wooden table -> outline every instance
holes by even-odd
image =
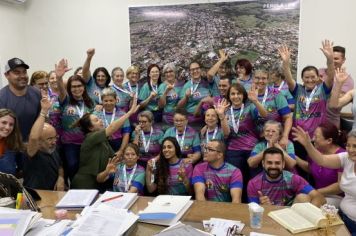
[[[235,220],[239,220],[246,224],[242,232],[248,236],[251,231],[277,235],[293,235],[269,217],[267,215],[270,211],[283,208],[276,206],[264,206],[265,209],[263,219],[263,227],[259,230],[249,228],[249,213],[247,204],[242,204],[226,203],[203,201],[195,201],[189,209],[184,215],[181,220],[183,223],[191,225],[202,230],[202,220],[209,220],[211,217]],[[42,199],[38,204],[41,209],[44,218],[55,219],[54,212],[56,203],[65,195],[65,192],[60,192],[37,190]],[[138,223],[130,235],[139,236],[147,236],[152,235],[162,230],[165,227],[143,223]],[[137,213],[147,207],[149,201],[153,199],[152,197],[140,197],[130,209],[132,212]],[[334,226],[333,228],[337,235],[344,236],[351,235],[343,224],[340,226]],[[305,235],[320,236],[319,230],[314,230],[303,233],[295,234],[299,236]],[[69,218],[75,219],[75,215],[79,211],[69,212]]]

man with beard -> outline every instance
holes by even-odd
[[[8,81],[8,85],[0,89],[0,108],[6,108],[12,110],[16,115],[18,119],[20,129],[22,136],[23,141],[27,142],[30,131],[35,121],[39,114],[40,110],[40,102],[41,96],[40,91],[36,88],[28,85],[29,78],[28,77],[27,70],[29,67],[24,61],[18,58],[11,58],[5,65],[5,76]]]
[[[37,189],[53,190],[64,191],[64,176],[61,159],[56,149],[57,135],[55,128],[51,125],[45,122],[45,119],[51,106],[51,103],[48,97],[44,96],[41,101],[41,111],[30,132],[28,145],[27,148],[27,157],[24,164],[24,186]]]
[[[269,147],[263,153],[262,164],[264,171],[249,181],[247,190],[249,201],[259,203],[262,205],[279,205],[286,206],[298,202],[309,202],[319,207],[325,203],[326,203],[325,198],[306,181],[301,177],[288,171],[283,170],[285,165],[284,156],[283,152],[279,148],[273,147]]]

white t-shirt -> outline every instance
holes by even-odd
[[[345,152],[343,153],[338,154],[340,159],[342,168],[343,168],[343,172],[341,177],[340,186],[341,190],[345,193],[345,196],[341,202],[340,205],[341,210],[351,219],[356,222],[356,175],[354,170],[355,162],[351,161],[348,157],[348,153]]]

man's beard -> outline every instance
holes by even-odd
[[[268,168],[270,169],[265,169],[266,174],[272,179],[277,179],[281,176],[282,172],[282,170],[275,168]],[[272,173],[271,172],[271,171],[277,171]]]

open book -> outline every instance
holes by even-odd
[[[320,228],[326,226],[327,222],[326,217],[322,214],[322,210],[310,203],[297,203],[292,205],[292,207],[274,211],[269,212],[268,215],[288,230],[293,233],[297,233],[315,229]],[[331,225],[338,225],[343,223],[337,215],[337,218],[333,220]]]
[[[67,209],[72,210],[80,208],[83,208],[90,205],[96,197],[97,196],[99,191],[94,189],[83,190],[71,189],[65,195],[61,200],[57,203],[56,208],[63,208]]]
[[[139,212],[139,221],[147,223],[170,226],[178,222],[178,221],[194,202],[190,200],[191,196],[186,196],[164,195],[159,195],[150,203],[148,203],[148,207],[144,209],[144,211]]]
[[[28,210],[17,210],[9,208],[4,208],[0,207],[0,235],[12,235],[17,236],[24,235],[28,229],[30,229],[32,226],[34,224],[41,218],[42,214],[40,213]]]
[[[135,203],[138,198],[138,197],[137,193],[129,193],[117,192],[107,191],[98,198],[98,199],[93,205],[93,207],[96,207],[102,204],[107,205],[109,205],[115,208],[122,209],[128,209]]]

